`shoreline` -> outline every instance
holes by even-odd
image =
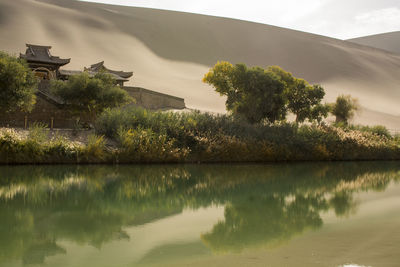
[[[247,149],[242,151],[245,155],[242,159],[234,158],[231,152],[222,150],[218,151],[195,152],[177,148],[165,152],[164,156],[157,153],[153,158],[149,156],[150,151],[128,151],[123,147],[118,147],[113,140],[107,139],[98,135],[96,140],[103,140],[97,143],[79,142],[75,140],[63,140],[61,144],[49,139],[44,145],[28,139],[12,140],[5,140],[0,136],[0,165],[4,166],[19,165],[111,165],[115,166],[122,165],[190,165],[223,164],[231,165],[254,164],[282,164],[339,162],[400,161],[400,147],[381,146],[377,147],[357,147],[359,151],[351,155],[345,154],[341,157],[333,154],[327,148],[320,145],[313,146],[309,152],[301,153],[290,148],[300,144],[276,146],[272,145],[257,150],[253,153]],[[351,146],[345,147],[346,151],[352,150]],[[230,148],[228,143],[228,148],[236,150],[235,144]],[[254,148],[258,143],[248,145]],[[372,152],[377,149],[376,153]]]
[[[320,163],[338,163],[375,162],[395,162],[400,161],[400,159],[353,159],[351,160],[309,160],[275,161],[230,161],[190,162],[191,161],[183,162],[155,162],[127,162],[123,163],[107,162],[81,162],[77,163],[67,162],[54,162],[24,163],[19,162],[17,163],[0,163],[0,166],[126,166],[133,165],[162,166],[167,165],[174,166],[183,165],[187,166],[208,165],[230,165],[234,166],[243,165],[266,165],[295,164]]]

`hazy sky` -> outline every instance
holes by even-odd
[[[246,1],[238,0],[85,0],[92,2],[97,2],[121,5],[156,8],[227,17],[259,22],[329,36],[344,39],[392,31],[400,31],[400,0],[244,0]]]

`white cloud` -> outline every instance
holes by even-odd
[[[361,24],[371,24],[382,23],[387,25],[391,25],[400,26],[400,9],[395,7],[391,7],[393,8],[387,8],[373,11],[359,15],[355,17],[356,21]]]
[[[301,0],[282,0],[278,1],[274,0],[248,0],[244,1],[230,0],[118,0],[82,0],[92,2],[99,2],[111,4],[132,6],[154,8],[187,12],[210,15],[234,18],[279,26],[299,30],[345,39],[384,32],[395,31],[400,30],[400,3],[396,0]]]
[[[370,35],[382,32],[400,31],[400,8],[394,7],[391,8],[386,8],[360,14],[356,16],[353,21],[353,30],[348,33],[348,37],[354,37]]]

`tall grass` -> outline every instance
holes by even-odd
[[[20,136],[14,131],[10,129],[0,131],[0,163],[5,164],[13,164],[18,163],[25,164],[48,163],[71,163],[75,162],[76,148],[72,147],[69,141],[59,136],[56,136],[52,139],[49,138],[47,130],[40,126],[34,126],[29,132],[26,138]]]
[[[110,138],[119,139],[118,128],[133,132],[132,139],[148,138],[148,143],[133,146],[123,144],[121,148],[132,147],[131,154],[135,151],[139,152],[141,148],[157,143],[155,135],[164,140],[156,145],[161,148],[163,144],[167,144],[175,149],[185,149],[184,156],[174,158],[192,162],[203,161],[207,162],[266,161],[299,160],[362,160],[385,159],[400,159],[400,144],[398,139],[392,137],[385,127],[379,126],[374,127],[348,126],[304,125],[300,126],[293,123],[282,123],[271,125],[253,125],[228,115],[214,115],[209,113],[191,112],[184,113],[168,112],[153,112],[138,108],[130,108],[122,109],[108,109],[97,119],[96,130],[99,134],[105,134]],[[137,132],[146,133],[152,132],[144,137]],[[142,158],[135,157],[134,161],[142,161]],[[151,158],[157,158],[154,154]]]
[[[43,144],[48,141],[49,137],[49,131],[48,133],[47,125],[43,123],[38,122],[40,123],[34,122],[29,128],[28,136],[28,140],[41,144]]]
[[[0,131],[0,163],[137,163],[160,162],[250,162],[328,160],[381,160],[400,159],[400,137],[391,136],[384,127],[338,126],[316,125],[301,125],[286,123],[270,125],[252,125],[244,121],[236,119],[228,115],[218,115],[196,112],[179,113],[171,112],[152,112],[140,108],[108,109],[96,121],[96,135],[90,135],[86,143],[78,145],[61,136],[49,137],[49,130],[43,125],[33,125],[30,129],[27,137],[21,137],[11,130]]]
[[[88,136],[86,145],[79,148],[78,152],[79,154],[78,161],[86,163],[100,163],[107,160],[108,154],[106,148],[106,141],[104,137],[105,136],[100,136],[93,134],[92,134]]]
[[[157,134],[151,129],[145,129],[140,127],[136,129],[127,129],[120,128],[118,132],[118,138],[119,148],[116,153],[117,161],[121,163],[138,162],[177,162],[181,161],[185,158],[187,151],[185,148],[180,148],[175,145],[175,140],[171,138],[168,138],[166,134]]]
[[[344,129],[351,130],[355,130],[363,132],[367,132],[381,136],[388,138],[392,138],[395,136],[392,136],[388,129],[384,126],[380,125],[373,126],[357,125],[348,125],[341,123],[336,123],[335,126]]]

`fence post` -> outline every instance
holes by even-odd
[[[27,126],[28,118],[26,115],[24,118],[24,128],[27,129]]]
[[[54,122],[54,117],[51,117],[51,130],[53,130]]]

